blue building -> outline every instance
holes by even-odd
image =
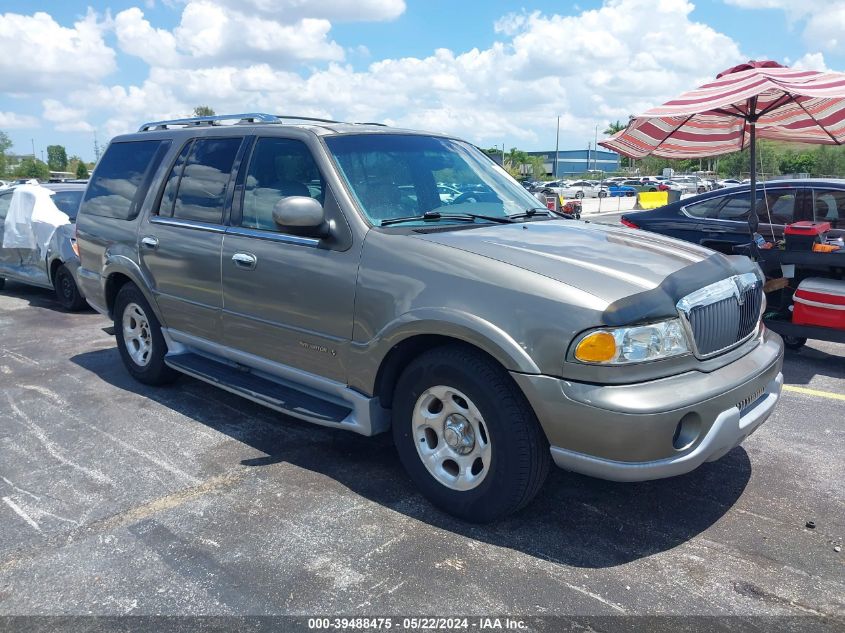
[[[584,173],[593,170],[598,170],[604,172],[616,172],[620,170],[620,155],[612,151],[588,149],[562,150],[557,151],[558,161],[557,170],[554,169],[555,150],[527,152],[528,156],[540,156],[544,159],[547,175],[552,175],[556,173],[558,177],[570,174]]]

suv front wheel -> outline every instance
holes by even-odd
[[[159,322],[146,299],[137,286],[130,282],[121,287],[115,300],[114,311],[114,327],[117,344],[123,362],[130,374],[141,383],[152,385],[170,384],[179,374],[164,363],[167,348]]]
[[[400,459],[411,478],[425,496],[443,510],[467,521],[488,522],[518,510],[528,504],[540,489],[548,472],[550,461],[549,446],[536,418],[524,397],[505,370],[486,355],[470,348],[456,346],[433,349],[412,361],[399,378],[394,395],[392,428],[394,439]]]

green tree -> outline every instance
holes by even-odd
[[[627,126],[623,124],[618,120],[616,122],[612,122],[608,124],[606,128],[602,133],[607,136],[612,136],[617,133],[626,128]]]
[[[546,177],[545,159],[541,156],[529,156],[527,162],[530,167],[531,174],[535,180],[540,180]]]
[[[14,171],[14,176],[18,178],[36,178],[40,180],[47,180],[50,176],[50,169],[47,164],[33,157],[28,157],[23,159]]]
[[[13,144],[11,140],[4,131],[0,130],[0,176],[5,176],[7,169],[7,164],[6,151],[11,148]]]
[[[512,176],[522,176],[523,166],[527,163],[529,158],[527,153],[514,147],[505,155],[505,167]]]
[[[47,163],[51,171],[66,171],[68,164],[68,159],[65,147],[64,146],[58,145],[49,145],[47,148]]]
[[[89,172],[84,162],[80,161],[76,165],[75,175],[77,179],[85,179],[89,178]]]
[[[213,116],[217,113],[209,106],[205,105],[201,105],[194,108],[193,112],[193,116],[198,117]]]
[[[779,166],[781,173],[814,173],[816,166],[815,156],[809,152],[805,152],[798,154],[792,151],[788,151],[781,158],[779,162]]]

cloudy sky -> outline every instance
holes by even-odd
[[[583,147],[612,120],[622,120],[714,76],[718,71],[751,58],[770,58],[792,65],[845,71],[845,0],[584,0],[580,2],[477,0],[80,0],[3,0],[0,16],[0,129],[11,135],[16,153],[39,153],[52,143],[63,143],[70,152],[92,160],[94,133],[102,144],[114,135],[136,129],[143,121],[187,115],[198,104],[211,105],[218,113],[258,111],[387,123],[453,133],[484,146],[504,144],[530,150],[553,148],[556,117],[561,116],[561,147]]]

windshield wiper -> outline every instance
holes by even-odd
[[[536,215],[539,210],[545,212],[546,217],[552,217],[552,213],[548,209],[544,208],[537,207],[535,208],[527,208],[524,212],[511,215],[507,216],[513,220],[524,218],[532,219]]]
[[[478,219],[502,224],[507,223],[512,223],[514,220],[506,216],[492,216],[470,213],[456,213],[452,214],[435,211],[429,211],[420,215],[385,219],[380,222],[380,226],[386,226],[400,223],[416,221],[423,221],[430,222],[437,221],[442,219],[464,221],[471,221]]]

